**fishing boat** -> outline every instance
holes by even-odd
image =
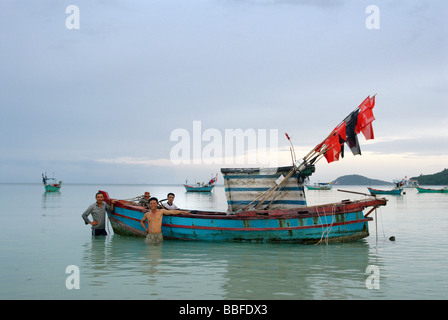
[[[59,192],[60,190],[62,185],[62,181],[57,181],[54,177],[52,178],[48,178],[45,172],[45,175],[42,172],[42,179],[44,187],[46,192]]]
[[[190,210],[189,214],[164,215],[162,221],[162,232],[165,239],[213,241],[238,241],[311,243],[351,241],[369,236],[369,222],[373,220],[369,215],[380,206],[385,206],[388,199],[376,197],[353,201],[347,200],[323,205],[307,206],[304,183],[315,171],[315,164],[321,159],[325,157],[328,163],[339,160],[343,143],[347,143],[355,156],[361,153],[356,136],[361,131],[367,139],[373,139],[373,131],[371,123],[374,119],[372,111],[375,101],[374,97],[369,97],[333,130],[328,137],[301,159],[297,161],[291,144],[292,165],[272,168],[222,168],[227,202],[227,211],[208,211]],[[145,236],[146,233],[140,222],[147,209],[127,200],[116,200],[113,212],[108,213],[109,220],[115,233],[123,235]],[[98,191],[103,194],[106,202],[112,201],[107,191]],[[291,141],[289,136],[285,133],[287,138]],[[363,212],[368,208],[368,213]]]
[[[371,195],[401,195],[403,189],[402,188],[398,188],[390,190],[384,190],[376,189],[368,187],[368,189]]]
[[[416,180],[408,179],[407,175],[406,177],[400,180],[394,180],[394,182],[397,186],[405,188],[409,188],[418,187],[419,185],[418,181]]]
[[[214,185],[210,185],[200,184],[199,183],[196,185],[192,185],[184,184],[184,186],[187,192],[212,192]]]
[[[291,209],[263,210],[250,210],[231,213],[225,212],[191,211],[192,214],[164,215],[162,223],[162,232],[165,239],[235,242],[283,242],[302,243],[337,242],[352,241],[369,236],[368,222],[374,220],[368,215],[377,207],[386,205],[387,199],[376,198],[356,201],[346,201],[324,205],[303,207]],[[139,222],[147,209],[137,206],[133,203],[125,200],[118,200],[115,204],[113,213],[107,213],[115,234],[129,236],[138,236],[143,237],[147,234]],[[111,199],[106,191],[100,191],[104,196],[106,202],[110,203]],[[372,208],[366,215],[362,212],[367,206]]]
[[[328,183],[317,183],[313,185],[306,185],[306,188],[309,190],[332,190],[332,185],[331,185]]]
[[[187,192],[212,192],[213,189],[217,180],[217,173],[216,176],[210,180],[209,179],[208,183],[198,183],[195,185],[189,185],[187,180],[184,186]]]
[[[419,193],[448,193],[448,187],[445,187],[441,189],[434,189],[428,188],[416,187]]]
[[[369,236],[368,222],[374,219],[368,216],[378,207],[386,205],[386,198],[375,198],[352,201],[348,200],[322,205],[308,207],[302,182],[315,171],[314,165],[304,163],[297,167],[293,166],[281,167],[271,169],[259,168],[221,168],[224,179],[228,210],[223,212],[191,210],[189,214],[165,215],[162,221],[162,232],[165,239],[213,241],[264,242],[320,243],[353,241]],[[140,222],[147,209],[127,200],[116,200],[113,212],[107,214],[115,234],[145,237],[146,233]],[[106,202],[110,204],[112,200],[106,191],[98,191],[103,194]],[[363,213],[365,208],[370,208],[369,212]]]

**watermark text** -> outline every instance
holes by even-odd
[[[172,131],[170,137],[170,141],[177,142],[170,150],[170,159],[173,164],[242,164],[265,166],[277,166],[278,134],[278,129],[224,129],[224,132],[214,128],[210,128],[203,130],[201,121],[193,121],[192,130],[187,130],[183,128],[179,128]]]
[[[375,29],[380,29],[380,10],[378,6],[374,5],[370,5],[366,7],[365,13],[370,15],[365,19],[365,24],[366,28],[370,30]]]
[[[369,275],[366,280],[365,282],[366,288],[370,290],[373,289],[380,289],[380,270],[378,266],[374,265],[368,265],[365,272]]]
[[[67,278],[65,282],[66,288],[70,290],[75,289],[80,289],[80,274],[79,267],[75,265],[69,265],[68,267],[67,265],[65,272],[66,274],[70,274]]]
[[[70,15],[66,18],[65,25],[67,29],[71,30],[76,29],[74,30],[79,30],[80,28],[80,11],[78,6],[74,5],[69,5],[68,7],[67,5],[65,12]]]

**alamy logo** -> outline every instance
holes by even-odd
[[[367,5],[365,12],[366,14],[370,14],[367,18],[365,22],[365,24],[366,28],[370,30],[375,29],[380,29],[380,10],[378,6],[373,5],[369,5],[368,7]]]
[[[225,129],[223,134],[219,129],[211,128],[202,131],[202,125],[201,121],[193,121],[192,131],[181,128],[176,129],[171,132],[170,141],[178,142],[171,148],[170,155],[170,159],[173,164],[231,164],[265,166],[277,166],[278,134],[278,129],[248,129],[244,130],[240,129]]]
[[[77,30],[80,29],[80,11],[78,6],[74,5],[70,5],[66,7],[66,11],[65,12],[70,15],[66,18],[66,23],[65,21],[66,28],[70,30],[75,29]]]
[[[369,274],[365,282],[366,288],[370,290],[373,289],[380,289],[380,270],[378,266],[374,265],[368,265],[366,269],[366,274]]]
[[[65,286],[66,284],[66,288],[70,290],[75,289],[80,289],[80,274],[79,267],[75,265],[70,265],[66,267],[65,273],[70,275],[66,278]]]

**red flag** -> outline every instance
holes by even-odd
[[[341,152],[341,146],[338,134],[334,134],[334,135],[326,140],[327,150],[324,155],[328,163],[339,160],[339,156]]]
[[[370,108],[366,108],[358,114],[357,122],[355,132],[358,133],[360,132],[362,128],[369,124],[373,121],[375,120],[372,109]]]
[[[361,110],[359,111],[363,111],[366,107],[370,107],[370,103],[371,99],[369,95],[358,107]],[[373,106],[372,107],[373,109]]]
[[[361,129],[361,131],[367,140],[374,139],[374,135],[373,128],[371,123],[368,124],[368,125]]]
[[[346,129],[345,122],[343,122],[337,126],[334,130],[345,142],[347,140],[346,135]]]
[[[315,147],[314,151],[319,152],[324,151],[323,153],[328,162],[328,163],[339,160],[340,155],[342,150],[342,145],[346,140],[346,129],[345,122],[343,122],[337,126],[324,141]],[[321,148],[325,145],[325,149]]]
[[[356,134],[362,132],[367,140],[374,138],[373,129],[371,124],[375,119],[373,112],[373,108],[375,104],[375,96],[367,101],[367,99],[359,106],[360,110],[358,116],[355,131]]]

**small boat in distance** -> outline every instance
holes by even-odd
[[[330,190],[332,189],[332,185],[329,183],[316,183],[313,185],[306,185],[306,188],[309,190]]]
[[[419,185],[418,181],[416,180],[408,179],[406,175],[405,178],[400,180],[395,180],[393,181],[396,185],[400,187],[407,188],[418,187]]]
[[[42,173],[42,179],[45,189],[46,192],[59,192],[62,185],[62,181],[56,182],[57,181],[54,177],[52,178],[48,178],[46,172],[45,175]]]
[[[448,187],[445,187],[441,189],[434,189],[428,188],[416,187],[419,193],[448,193]]]
[[[217,178],[218,174],[216,174],[216,176],[210,180],[209,179],[208,183],[196,183],[196,185],[188,185],[188,180],[184,185],[186,192],[212,192],[216,182],[217,182]]]
[[[403,189],[402,188],[398,188],[390,190],[384,190],[376,189],[368,187],[368,189],[371,195],[380,195],[378,194],[385,195],[385,194],[392,195],[401,195]]]

